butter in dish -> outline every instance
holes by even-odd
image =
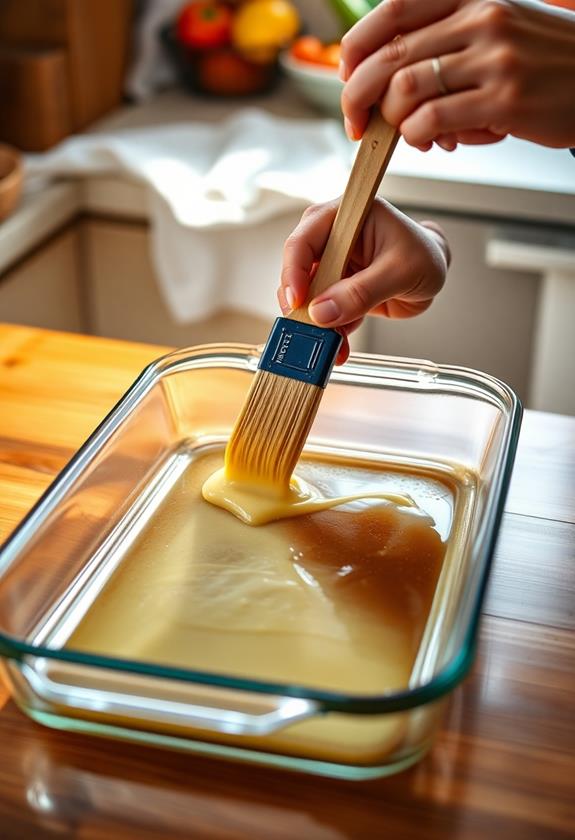
[[[0,653],[15,700],[33,719],[50,726],[355,780],[397,772],[422,756],[434,740],[445,700],[472,664],[482,602],[518,438],[522,408],[510,388],[484,373],[413,360],[358,355],[333,373],[301,463],[302,475],[328,492],[384,492],[409,495],[418,509],[412,512],[366,500],[332,511],[274,524],[260,533],[200,500],[200,481],[221,462],[222,452],[257,365],[259,349],[243,345],[208,345],[170,354],[148,367],[73,459],[3,547],[0,554]],[[397,547],[407,533],[411,547],[407,553]]]

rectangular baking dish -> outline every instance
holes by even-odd
[[[135,536],[192,458],[206,447],[224,446],[257,366],[260,349],[243,345],[208,345],[171,353],[147,367],[113,411],[87,441],[0,550],[0,649],[5,675],[17,704],[33,719],[48,726],[357,780],[396,772],[418,760],[430,746],[439,726],[444,702],[472,665],[482,603],[520,429],[521,407],[515,394],[503,383],[483,373],[414,360],[358,355],[333,373],[306,449],[310,452],[356,457],[393,467],[423,469],[458,478],[461,493],[457,532],[450,535],[447,553],[409,684],[400,691],[365,696],[175,667],[158,663],[89,654],[64,646],[80,614],[85,593],[104,585]]]

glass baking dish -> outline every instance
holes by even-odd
[[[150,365],[65,468],[0,551],[0,648],[5,676],[18,705],[35,720],[49,726],[345,778],[361,779],[394,773],[415,762],[427,751],[439,726],[444,701],[472,665],[482,603],[518,439],[522,407],[509,387],[484,373],[422,361],[355,354],[344,367],[334,370],[305,450],[308,457],[339,456],[384,467],[392,477],[395,470],[426,471],[457,486],[446,553],[408,684],[398,690],[375,693],[325,690],[312,686],[187,668],[168,663],[90,653],[66,644],[91,597],[101,590],[190,461],[209,448],[223,448],[258,364],[260,348],[226,344],[202,346],[172,353]]]

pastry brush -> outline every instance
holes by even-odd
[[[398,139],[397,131],[385,122],[378,109],[374,108],[361,143],[323,253],[309,289],[306,303],[285,317],[280,317],[275,321],[245,402],[237,420],[226,449],[225,470],[227,480],[266,486],[273,492],[283,493],[288,490],[291,476],[304,446],[343,338],[337,330],[315,326],[308,313],[307,303],[343,277],[348,261]]]

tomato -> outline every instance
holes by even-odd
[[[318,63],[323,47],[321,42],[316,36],[302,36],[293,43],[290,49],[290,53],[294,58],[311,63]]]
[[[197,0],[184,6],[180,12],[177,20],[176,29],[179,41],[186,46],[200,49],[211,48],[225,45],[230,42],[232,25],[232,12],[227,6],[213,0]]]
[[[198,58],[197,75],[199,84],[203,91],[217,95],[230,96],[248,94],[258,91],[266,87],[270,80],[270,70],[267,65],[257,64],[250,62],[230,49],[204,51]]]

